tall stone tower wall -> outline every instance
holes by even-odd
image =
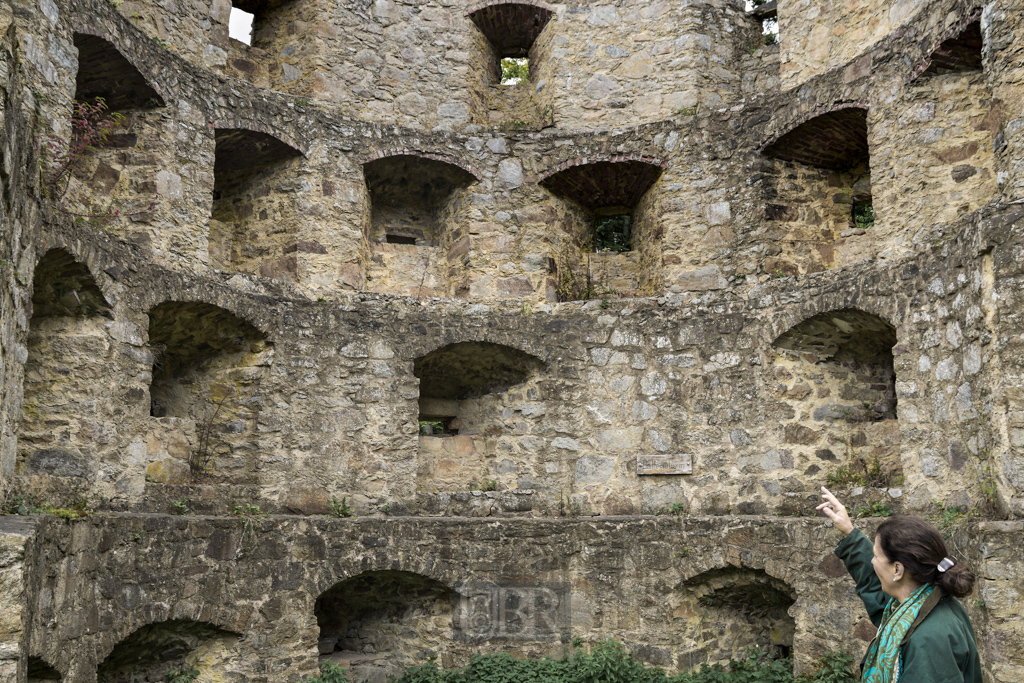
[[[870,634],[848,580],[830,553],[835,534],[813,515],[820,485],[831,484],[865,518],[892,510],[952,520],[957,552],[985,578],[969,604],[991,681],[1019,681],[1020,530],[1024,513],[1024,409],[1019,401],[1024,158],[1024,11],[1013,2],[797,3],[748,11],[737,2],[524,2],[237,0],[256,17],[251,46],[229,38],[227,0],[17,0],[0,8],[0,494],[15,513],[86,503],[98,516],[72,522],[13,515],[0,519],[0,675],[10,680],[129,681],[186,660],[216,679],[296,682],[316,669],[317,654],[345,660],[360,679],[374,680],[430,651],[450,665],[501,646],[517,654],[561,653],[561,640],[621,638],[640,659],[678,670],[726,658],[748,643],[792,654],[801,672],[829,648],[862,649]],[[461,610],[483,593],[555,604],[540,631],[510,636],[506,622],[468,633]],[[519,85],[500,84],[499,58],[527,57],[531,76]],[[777,11],[779,44],[766,46],[760,21]],[[102,96],[106,112],[91,117],[80,106]],[[344,500],[356,519],[326,519]],[[85,134],[100,130],[84,151],[65,156]],[[156,661],[139,654],[160,649],[183,655]]]

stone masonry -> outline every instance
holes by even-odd
[[[748,644],[792,656],[799,673],[830,649],[862,650],[873,633],[832,550],[838,534],[814,514],[818,487],[830,482],[870,531],[887,510],[946,519],[955,551],[979,573],[978,593],[965,600],[977,633],[987,682],[1024,680],[1024,556],[1024,69],[1024,9],[1014,0],[800,1],[778,6],[779,45],[765,45],[760,18],[737,1],[313,0],[0,0],[0,502],[0,605],[0,682],[141,683],[182,665],[200,669],[200,681],[300,682],[328,658],[373,683],[432,656],[453,667],[478,652],[560,656],[572,640],[621,639],[639,659],[677,671],[730,658]],[[117,120],[64,169],[60,156],[94,124],[73,121],[76,105],[99,97]],[[597,225],[611,215],[628,221],[628,251],[603,250]],[[500,84],[500,58],[527,57],[531,76],[519,85]],[[252,46],[227,37],[232,9],[255,14]],[[86,518],[26,513],[79,506]]]

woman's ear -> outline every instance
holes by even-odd
[[[892,570],[893,570],[893,580],[897,582],[903,578],[905,574],[905,569],[901,562],[894,562]]]

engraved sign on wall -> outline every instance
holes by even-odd
[[[692,474],[692,455],[687,453],[674,454],[644,455],[637,456],[637,475],[659,475]]]

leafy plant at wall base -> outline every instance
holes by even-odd
[[[184,499],[179,499],[171,500],[172,509],[175,514],[182,515],[188,515],[192,512],[189,506],[191,500],[182,498]]]
[[[331,501],[328,505],[332,515],[339,518],[348,518],[353,516],[353,511],[351,507],[347,505],[347,500],[344,496],[339,503],[337,497],[332,497]]]
[[[347,669],[330,661],[324,661],[320,663],[320,671],[319,675],[303,679],[303,683],[351,683]]]
[[[846,467],[841,467],[829,473],[826,478],[826,483],[833,486],[840,486],[852,484],[863,484],[864,481],[861,475]]]
[[[823,658],[814,674],[797,679],[793,677],[791,660],[777,658],[753,648],[746,650],[739,660],[732,660],[726,665],[703,665],[696,671],[670,674],[660,667],[650,667],[637,660],[622,643],[612,640],[595,643],[589,653],[582,649],[582,640],[573,639],[575,649],[560,659],[517,659],[507,653],[475,654],[469,665],[458,669],[440,669],[434,656],[420,666],[406,668],[393,683],[856,683],[857,678],[849,671],[853,658],[843,652],[831,653]]]
[[[169,669],[164,676],[167,683],[192,683],[198,678],[200,671],[193,667],[178,669]]]

